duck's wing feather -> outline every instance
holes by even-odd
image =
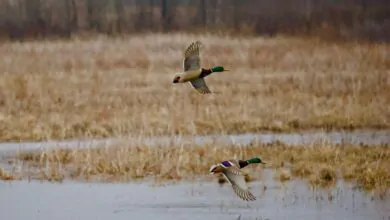
[[[232,167],[225,168],[223,174],[227,180],[231,183],[233,190],[236,194],[238,196],[242,199],[247,201],[251,201],[256,200],[256,197],[250,192],[245,180],[243,173],[239,170],[239,168],[235,166],[230,166]]]
[[[211,93],[211,92],[206,83],[204,79],[205,78],[195,78],[197,79],[190,80],[190,83],[193,87],[194,88],[200,93],[202,94],[206,94]]]
[[[235,193],[242,199],[246,201],[252,201],[256,200],[256,197],[248,190],[243,190],[237,185],[232,185],[232,187]]]
[[[184,71],[200,69],[200,57],[199,52],[201,44],[199,41],[198,41],[191,43],[187,48],[184,53],[184,58],[183,65]]]

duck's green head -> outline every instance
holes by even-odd
[[[230,70],[226,70],[223,66],[216,66],[211,68],[212,72],[221,72],[228,71]]]
[[[267,164],[259,157],[255,157],[253,158],[252,158],[246,161],[250,164],[252,163],[256,163]]]

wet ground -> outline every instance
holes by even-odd
[[[376,131],[372,130],[357,130],[353,131],[339,131],[335,132],[313,131],[307,131],[299,133],[253,133],[234,135],[220,135],[198,136],[191,137],[187,136],[159,137],[151,138],[119,138],[111,139],[89,140],[75,140],[61,141],[39,142],[34,142],[14,143],[10,142],[0,143],[0,155],[9,152],[13,152],[21,150],[34,150],[52,148],[58,147],[65,148],[94,147],[126,142],[136,143],[150,145],[169,145],[175,143],[180,143],[203,144],[213,142],[236,143],[245,145],[253,141],[257,141],[265,143],[269,143],[278,140],[291,145],[306,144],[312,143],[316,141],[325,141],[331,143],[348,143],[357,144],[361,143],[366,144],[386,144],[390,143],[390,130],[380,130]]]
[[[250,220],[281,219],[297,220],[306,219],[335,219],[372,220],[376,219],[390,220],[390,199],[381,200],[377,198],[365,195],[340,182],[331,190],[310,190],[307,184],[297,180],[284,184],[274,181],[271,177],[262,182],[252,182],[248,184],[258,199],[253,202],[245,202],[236,197],[229,185],[225,184],[221,187],[217,182],[169,184],[164,186],[155,186],[151,183],[123,183],[119,184],[99,183],[87,183],[68,181],[58,183],[17,181],[11,182],[0,182],[0,219],[8,220],[37,219],[44,220],[91,219],[157,219],[161,220],[184,219],[246,219]],[[264,172],[272,172],[268,170]]]
[[[38,219],[42,220],[79,219],[87,220],[92,219],[188,219],[246,219],[250,220],[281,219],[348,219],[361,220],[372,219],[390,220],[390,196],[381,199],[376,196],[361,192],[340,181],[330,190],[312,190],[306,182],[299,180],[292,180],[284,184],[273,179],[273,170],[265,169],[263,175],[263,181],[253,182],[249,184],[253,193],[259,198],[253,202],[246,202],[239,199],[233,192],[230,186],[225,183],[221,188],[216,181],[210,182],[170,184],[156,187],[150,182],[112,184],[108,183],[88,183],[71,181],[67,180],[62,183],[15,181],[8,182],[0,181],[0,219],[11,220]],[[390,130],[374,131],[334,132],[329,133],[321,132],[311,132],[300,134],[256,134],[207,136],[199,137],[165,137],[150,139],[113,139],[86,141],[76,141],[36,143],[0,143],[0,156],[15,152],[19,150],[33,150],[56,147],[95,147],[100,145],[111,144],[117,141],[134,141],[145,144],[168,144],[172,142],[185,142],[197,144],[203,144],[210,141],[246,144],[255,140],[267,143],[277,140],[292,144],[302,144],[317,141],[375,144],[390,143]]]

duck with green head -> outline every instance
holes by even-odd
[[[211,93],[211,92],[206,83],[204,79],[207,76],[215,72],[219,72],[230,71],[221,66],[216,66],[208,69],[200,67],[200,56],[199,54],[201,43],[197,41],[190,44],[184,52],[183,68],[183,72],[176,73],[173,79],[174,84],[180,83],[184,83],[189,82],[192,86],[194,88],[199,92],[203,94]]]
[[[224,161],[215,165],[211,165],[210,172],[212,174],[216,174],[221,173],[227,180],[232,186],[234,192],[242,199],[247,201],[251,201],[256,200],[255,196],[250,192],[248,187],[246,184],[244,174],[240,169],[252,164],[258,163],[263,164],[267,164],[259,157],[255,157],[248,160],[235,160],[235,159]]]

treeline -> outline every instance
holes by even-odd
[[[18,40],[27,38],[64,37],[70,37],[74,34],[85,33],[125,34],[146,31],[194,31],[198,30],[217,31],[221,30],[233,33],[268,35],[283,34],[306,35],[316,35],[322,37],[332,37],[365,39],[377,41],[390,41],[390,0],[0,0],[0,35],[11,40]]]

